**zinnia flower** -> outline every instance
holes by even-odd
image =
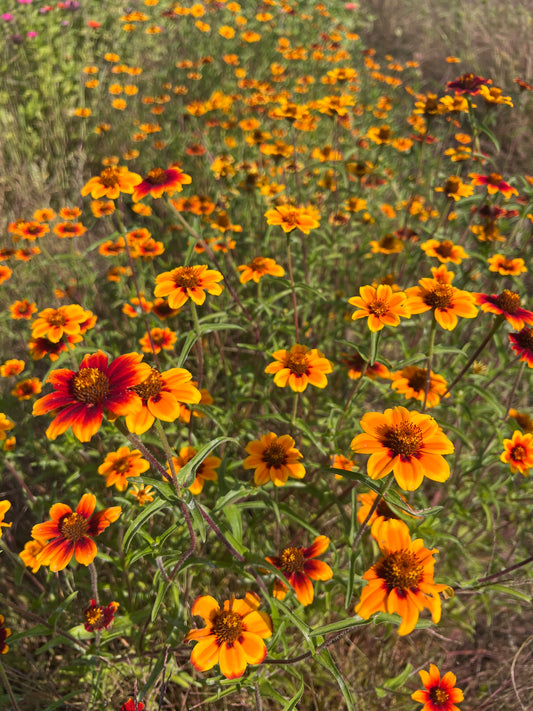
[[[382,523],[387,520],[399,518],[388,505],[381,495],[377,508],[374,511],[367,524],[371,529],[371,535],[377,540],[379,529]],[[357,502],[361,504],[357,512],[357,519],[361,526],[366,519],[378,495],[376,492],[370,491],[366,493],[357,494]]]
[[[418,314],[433,309],[435,319],[440,326],[446,330],[453,330],[457,325],[459,316],[466,318],[473,318],[477,316],[478,311],[475,305],[475,295],[456,288],[450,283],[454,276],[453,272],[446,272],[451,278],[445,280],[426,278],[419,280],[420,285],[406,289],[407,299],[407,306],[412,314]]]
[[[446,380],[441,376],[431,371],[430,376],[429,389],[426,397],[427,369],[416,367],[418,366],[406,366],[405,368],[392,374],[392,379],[391,388],[403,393],[407,399],[414,398],[422,402],[426,401],[427,407],[431,408],[439,404],[442,395],[446,393],[447,385]]]
[[[242,464],[245,469],[254,469],[254,485],[261,486],[272,480],[276,486],[283,486],[289,478],[302,479],[305,475],[305,467],[298,461],[303,455],[294,446],[296,441],[288,435],[278,436],[272,432],[262,436],[260,440],[255,440],[249,443],[245,449],[249,455]]]
[[[0,539],[2,536],[2,527],[11,527],[12,523],[5,523],[4,520],[5,515],[11,507],[11,502],[7,500],[2,500],[4,501],[0,501]]]
[[[141,711],[145,708],[145,704],[130,697],[127,702],[126,702],[120,707],[120,711]]]
[[[240,276],[240,282],[243,284],[251,280],[258,283],[261,277],[268,274],[274,276],[282,277],[285,273],[284,269],[274,261],[274,259],[262,257],[256,257],[248,264],[239,266],[238,270],[242,272]]]
[[[456,95],[468,94],[469,95],[475,95],[479,94],[481,86],[486,85],[491,83],[491,81],[478,76],[472,73],[466,73],[452,81],[446,84],[447,89],[453,89]]]
[[[182,266],[156,276],[156,286],[154,290],[155,297],[168,297],[168,303],[171,309],[178,309],[185,304],[189,297],[196,305],[202,305],[206,297],[205,291],[213,295],[222,294],[223,286],[217,283],[223,280],[223,275],[218,271],[208,269],[207,264],[197,266]]]
[[[297,207],[289,205],[280,205],[272,209],[266,211],[265,216],[269,225],[280,225],[286,234],[297,228],[305,234],[309,234],[311,229],[319,228],[319,220],[315,215],[310,215],[310,209],[306,207]]]
[[[0,377],[9,377],[18,375],[25,369],[25,364],[23,360],[17,359],[10,359],[0,366]]]
[[[46,544],[46,540],[38,539],[32,539],[26,543],[23,550],[18,556],[23,560],[25,566],[31,568],[31,573],[36,573],[41,566],[41,562],[39,560],[39,556]]]
[[[515,353],[519,355],[521,361],[526,361],[528,367],[533,368],[533,329],[525,327],[522,330],[515,334],[509,334],[509,338],[511,342],[511,346]]]
[[[139,450],[131,450],[127,447],[120,447],[117,451],[109,453],[102,464],[98,467],[98,473],[106,477],[106,488],[115,485],[118,491],[124,491],[128,485],[128,477],[137,477],[144,472],[148,470],[150,465],[142,456]]]
[[[498,273],[502,275],[508,275],[517,276],[528,271],[525,266],[524,259],[520,258],[507,259],[507,258],[500,254],[496,254],[488,259],[489,271]]]
[[[317,349],[308,349],[305,345],[294,344],[289,351],[280,349],[272,354],[275,362],[269,364],[265,369],[265,373],[274,374],[274,383],[279,387],[289,386],[294,392],[303,392],[309,383],[323,389],[327,384],[326,374],[331,373],[333,368],[332,363]]]
[[[49,511],[51,520],[34,526],[32,530],[32,538],[41,539],[48,542],[36,559],[40,564],[49,566],[51,571],[56,572],[65,568],[74,555],[78,562],[87,566],[91,564],[96,556],[97,552],[93,537],[100,534],[112,523],[118,519],[121,513],[121,507],[111,507],[94,514],[96,498],[93,494],[84,494],[80,501],[74,513],[69,505],[61,503],[54,504]]]
[[[164,372],[160,372],[154,368],[150,368],[148,376],[139,383],[135,384],[132,389],[141,401],[141,408],[126,414],[126,424],[131,433],[141,434],[147,431],[153,424],[156,418],[168,422],[173,422],[180,416],[181,408],[180,403],[194,404],[199,403],[201,398],[201,393],[192,383],[192,374],[184,368],[174,368]]]
[[[412,699],[425,705],[420,711],[461,711],[455,704],[464,700],[464,696],[462,690],[455,687],[456,681],[456,677],[452,672],[448,672],[441,678],[439,670],[436,665],[430,664],[429,673],[423,670],[418,671],[425,689],[415,691],[411,696]]]
[[[84,610],[84,615],[85,621],[84,626],[87,631],[90,632],[98,631],[104,629],[108,629],[114,620],[114,616],[120,604],[116,602],[111,602],[105,607],[97,604],[96,600],[91,599],[88,608]]]
[[[229,679],[239,678],[244,674],[247,664],[259,664],[265,659],[267,652],[264,640],[272,635],[272,621],[267,613],[258,611],[259,597],[254,593],[248,591],[244,599],[234,598],[225,601],[222,608],[212,596],[206,595],[198,597],[191,608],[191,613],[202,617],[206,624],[205,628],[190,631],[185,637],[185,641],[195,640],[197,643],[191,655],[191,664],[199,671],[207,671],[218,663],[222,674]]]
[[[41,380],[35,377],[33,378],[29,378],[18,382],[10,393],[20,401],[28,400],[41,392],[42,388]]]
[[[454,446],[431,416],[415,412],[410,412],[403,407],[399,406],[391,409],[386,409],[383,414],[376,412],[366,413],[360,421],[364,433],[356,436],[351,443],[351,447],[354,452],[370,454],[367,466],[367,472],[371,479],[379,479],[392,471],[399,486],[403,489],[413,491],[421,485],[424,476],[435,481],[443,482],[447,480],[450,474],[449,466],[442,455],[454,452]]]
[[[4,654],[8,652],[9,647],[6,643],[6,639],[11,635],[11,629],[4,626],[4,617],[0,614],[0,654]]]
[[[474,191],[472,185],[464,184],[458,176],[451,176],[446,180],[444,185],[435,188],[435,192],[443,192],[447,198],[457,201],[462,197],[467,197],[472,195]]]
[[[472,180],[472,185],[485,185],[487,188],[487,192],[491,195],[500,192],[508,199],[512,194],[518,195],[518,190],[503,180],[501,175],[496,173],[492,173],[489,175],[483,175],[475,173],[472,173],[468,175]]]
[[[11,312],[11,319],[24,319],[29,320],[37,310],[35,302],[31,302],[25,299],[16,301],[9,307]]]
[[[157,354],[163,349],[168,350],[172,350],[177,340],[176,333],[167,328],[162,329],[156,327],[151,329],[149,335],[148,333],[139,340],[143,352],[153,352]]]
[[[54,391],[35,402],[33,409],[33,415],[40,415],[53,411],[56,415],[46,432],[48,439],[54,439],[72,426],[73,433],[82,442],[89,441],[102,424],[104,408],[116,416],[125,415],[139,410],[142,406],[141,400],[132,388],[142,382],[149,366],[141,363],[142,355],[131,353],[118,357],[108,364],[108,358],[102,351],[84,357],[77,372],[65,369],[53,370],[47,380],[54,386]]]
[[[103,197],[114,199],[118,198],[121,193],[125,193],[129,194],[133,193],[135,186],[139,184],[142,180],[141,176],[128,170],[127,167],[113,166],[107,166],[98,176],[91,178],[81,191],[82,197],[90,194],[95,201]]]
[[[6,432],[12,429],[15,425],[4,413],[0,413],[0,441],[5,440],[6,438]]]
[[[72,304],[59,307],[58,309],[48,308],[40,312],[37,319],[32,323],[32,337],[35,339],[42,338],[46,338],[53,343],[59,342],[62,338],[64,334],[69,335],[78,335],[80,332],[80,325],[93,316],[92,311],[87,311],[77,304]]]
[[[322,535],[317,537],[312,545],[306,548],[298,547],[286,547],[278,557],[266,557],[266,560],[282,572],[290,585],[295,591],[297,599],[302,605],[306,606],[312,603],[314,598],[314,590],[311,580],[330,580],[333,576],[333,572],[329,565],[315,558],[327,550],[331,539],[327,537]],[[278,599],[283,599],[287,592],[287,588],[281,581],[275,580],[273,596]]]
[[[520,306],[520,295],[507,289],[498,295],[493,294],[489,295],[480,293],[475,296],[477,304],[479,304],[482,311],[504,316],[513,329],[518,330],[523,329],[526,325],[533,326],[533,312],[525,309]]]
[[[137,202],[149,194],[154,198],[160,198],[165,192],[171,195],[177,191],[182,191],[182,185],[192,183],[192,178],[188,175],[183,173],[177,168],[170,168],[166,170],[159,168],[154,168],[148,172],[147,176],[135,187],[132,197],[133,202]]]
[[[431,550],[424,547],[423,540],[419,538],[411,541],[407,525],[402,520],[390,519],[382,523],[379,529],[378,542],[382,555],[376,563],[362,577],[369,582],[363,589],[360,601],[354,612],[366,620],[377,611],[400,614],[402,621],[398,630],[399,635],[406,635],[413,631],[419,618],[419,612],[425,608],[429,608],[434,623],[438,623],[441,615],[441,605],[439,593],[449,587],[444,584],[436,584],[433,579],[436,548]]]
[[[422,250],[430,257],[435,257],[442,263],[451,262],[455,264],[460,264],[462,260],[468,258],[468,255],[460,245],[455,245],[449,240],[444,240],[441,242],[434,239],[430,239],[420,245]]]
[[[355,380],[361,378],[368,360],[362,357],[357,351],[350,355],[343,353],[342,363],[348,367],[348,378]],[[382,364],[376,362],[372,365],[367,366],[364,375],[374,381],[378,377],[385,379],[389,379],[391,376],[387,368]]]
[[[519,430],[515,430],[511,439],[503,439],[504,451],[500,456],[500,460],[505,463],[509,463],[512,473],[520,472],[525,476],[529,476],[529,470],[533,465],[533,434],[529,433],[523,434]]]
[[[349,303],[359,309],[352,314],[352,320],[368,318],[367,324],[370,332],[376,332],[382,329],[385,325],[396,326],[400,324],[400,317],[410,318],[410,314],[406,300],[406,294],[402,291],[394,293],[390,285],[381,284],[375,288],[368,285],[359,288],[360,296],[355,296],[349,299]]]

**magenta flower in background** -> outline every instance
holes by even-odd
[[[7,22],[7,21],[11,21],[15,18],[14,17],[11,13],[4,13],[3,15],[2,13],[1,19]]]
[[[36,37],[38,33],[35,31],[28,31],[26,34],[26,35],[28,38],[32,38]]]

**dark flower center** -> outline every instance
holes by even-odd
[[[50,325],[55,326],[61,326],[65,325],[66,321],[66,316],[59,310],[55,310],[52,314],[48,316],[47,320]]]
[[[232,611],[221,611],[216,616],[214,620],[212,629],[216,637],[219,644],[226,643],[233,644],[239,637],[243,629],[242,620],[242,616]]]
[[[398,550],[390,553],[377,562],[375,566],[376,574],[385,581],[389,589],[398,588],[403,591],[410,589],[417,588],[422,579],[424,566],[420,562],[416,554],[407,550]]]
[[[451,285],[443,283],[439,283],[430,290],[424,297],[425,303],[432,308],[436,308],[445,309],[449,307],[454,293],[454,289]]]
[[[391,509],[383,498],[381,498],[376,511],[377,516],[382,516],[388,519],[400,519]]]
[[[62,536],[68,540],[76,542],[83,538],[86,534],[88,529],[88,521],[80,514],[73,512],[62,517],[59,524],[59,529]]]
[[[262,457],[263,462],[270,466],[270,467],[279,468],[286,463],[287,457],[287,450],[283,446],[276,442],[272,442],[264,451]]]
[[[280,557],[281,565],[281,570],[289,574],[302,571],[303,569],[305,559],[302,551],[300,548],[290,547],[283,550]]]
[[[521,462],[525,461],[526,457],[526,448],[521,445],[517,445],[511,449],[511,459],[516,462]]]
[[[504,290],[495,300],[495,305],[502,309],[505,313],[514,314],[520,307],[520,297],[518,293],[508,290]]]
[[[152,368],[150,375],[141,383],[132,388],[143,400],[147,400],[151,397],[158,395],[161,391],[164,385],[163,381],[159,372],[154,368]]]
[[[448,195],[456,194],[459,189],[461,185],[461,180],[457,177],[451,177],[446,180],[444,187],[444,192]]]
[[[420,427],[410,421],[404,420],[398,425],[387,427],[384,434],[380,438],[383,445],[390,450],[394,456],[400,456],[406,459],[418,453],[423,443],[423,437]]]
[[[178,273],[173,276],[174,282],[177,287],[187,288],[191,288],[199,286],[199,269],[196,267],[181,267]]]
[[[104,186],[109,188],[118,186],[119,181],[118,174],[117,170],[113,167],[107,167],[101,172],[100,177],[100,181]]]
[[[249,268],[253,271],[261,272],[266,270],[266,261],[264,257],[255,257],[249,265]]]
[[[434,703],[439,704],[443,704],[448,701],[449,697],[448,692],[443,689],[439,687],[433,687],[429,692],[430,700]]]
[[[309,364],[308,359],[305,353],[299,352],[290,353],[286,362],[286,367],[290,369],[294,373],[298,375],[302,375],[307,373]]]
[[[502,176],[496,173],[492,173],[486,177],[489,184],[496,185],[497,187],[502,180]]]
[[[385,315],[389,310],[389,302],[381,300],[375,299],[367,305],[368,311],[378,317]]]
[[[401,371],[403,376],[408,380],[408,385],[414,390],[418,391],[425,390],[426,383],[427,379],[427,369],[422,369],[415,366],[410,366],[405,368]]]
[[[526,328],[516,334],[512,334],[512,339],[515,343],[520,349],[529,351],[533,352],[533,329]]]
[[[121,474],[125,473],[129,471],[131,467],[130,461],[130,457],[126,456],[120,458],[115,461],[113,465],[113,469],[117,474]]]
[[[79,401],[85,403],[94,404],[102,402],[109,392],[109,380],[105,374],[98,368],[82,368],[73,378],[71,387],[74,398]]]
[[[402,244],[400,240],[395,237],[391,234],[386,234],[379,242],[379,246],[384,249],[388,249],[390,250],[398,248]]]
[[[70,222],[66,222],[68,223],[63,223],[61,226],[61,231],[64,232],[69,232],[73,233],[77,231],[76,225]]]
[[[452,255],[453,247],[454,247],[453,242],[448,240],[444,240],[435,250],[436,253],[443,257],[448,257]]]
[[[153,185],[160,185],[164,184],[167,180],[167,176],[166,171],[160,168],[151,169],[145,179],[145,182],[149,183]]]

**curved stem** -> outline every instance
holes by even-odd
[[[178,561],[169,577],[169,582],[172,582],[182,565],[194,552],[196,542],[196,538],[187,506],[184,502],[180,502],[180,507],[185,519],[188,528],[190,540],[190,546],[182,555]]]
[[[245,557],[240,554],[227,539],[213,519],[209,515],[199,504],[196,504],[199,512],[207,524],[227,549],[235,558],[241,562],[245,562]]]

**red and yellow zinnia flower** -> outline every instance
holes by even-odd
[[[305,345],[295,344],[288,350],[278,350],[271,355],[276,359],[265,368],[265,373],[274,374],[274,383],[279,387],[289,386],[294,392],[302,392],[306,389],[308,384],[321,388],[325,388],[327,384],[326,374],[331,373],[333,368],[332,363],[317,349],[308,349]]]
[[[84,494],[80,501],[74,513],[69,505],[61,503],[54,504],[49,511],[51,520],[34,526],[32,530],[32,537],[39,540],[48,541],[37,557],[37,561],[42,565],[48,565],[51,571],[56,572],[65,568],[74,555],[77,561],[86,566],[92,563],[97,553],[96,545],[93,538],[101,533],[112,523],[118,519],[121,513],[121,507],[111,507],[94,514],[96,498],[93,494]]]
[[[499,295],[494,294],[490,295],[479,293],[475,295],[476,301],[480,306],[482,311],[492,313],[503,316],[513,329],[518,330],[523,329],[526,325],[533,326],[533,312],[523,308],[520,305],[520,295],[516,292],[506,289]]]
[[[410,318],[410,313],[407,307],[406,296],[405,292],[394,292],[390,286],[385,284],[380,284],[376,288],[370,285],[359,287],[360,296],[355,296],[349,299],[349,303],[359,309],[352,314],[352,320],[368,318],[367,324],[370,332],[376,332],[382,329],[385,325],[398,326],[400,322],[400,317]]]
[[[6,513],[11,507],[11,502],[7,500],[2,500],[4,501],[0,501],[0,539],[2,536],[2,527],[11,527],[12,523],[4,523],[4,518]]]
[[[517,353],[520,357],[520,361],[525,361],[530,368],[533,368],[533,328],[524,327],[522,330],[515,334],[509,334],[509,339],[511,342],[511,346],[515,353]]]
[[[154,290],[155,297],[167,297],[170,309],[180,309],[189,298],[197,305],[202,305],[206,297],[206,290],[209,294],[216,295],[222,294],[223,286],[219,283],[224,277],[220,272],[208,269],[207,265],[200,265],[196,266],[180,266],[170,271],[159,274],[156,278],[156,286]]]
[[[208,671],[218,663],[222,674],[229,679],[239,678],[243,675],[248,664],[259,664],[266,658],[267,650],[264,640],[272,635],[272,621],[267,613],[258,611],[260,597],[249,591],[243,599],[233,598],[225,601],[222,608],[212,596],[206,595],[198,597],[191,608],[191,614],[201,616],[205,622],[205,628],[192,630],[185,636],[185,641],[193,640],[197,642],[191,655],[191,663],[199,672]]]
[[[333,576],[333,572],[329,565],[315,558],[326,551],[331,540],[327,537],[322,535],[317,537],[312,545],[306,548],[292,546],[284,549],[278,557],[266,557],[266,560],[280,570],[286,578],[290,586],[294,589],[297,599],[302,605],[306,606],[312,603],[314,598],[313,580],[329,581]],[[283,599],[287,592],[287,588],[282,581],[276,580],[274,585],[273,596],[278,599]]]
[[[448,672],[441,678],[439,670],[435,664],[430,664],[429,673],[424,670],[419,671],[420,676],[425,689],[415,691],[410,697],[415,701],[424,704],[423,708],[419,711],[461,711],[455,704],[464,700],[464,696],[462,690],[455,687],[456,681],[456,677],[452,672]]]
[[[201,393],[192,383],[192,374],[184,368],[174,368],[164,372],[160,372],[154,368],[150,368],[147,376],[141,382],[134,385],[132,389],[140,399],[142,405],[139,409],[126,414],[126,424],[131,433],[141,434],[147,431],[153,424],[156,418],[168,422],[174,422],[180,415],[182,403],[191,404],[198,404],[201,399]]]
[[[456,245],[449,240],[444,240],[442,241],[431,239],[420,245],[422,250],[430,257],[435,257],[442,263],[451,262],[455,264],[460,264],[462,260],[468,258],[469,255],[466,253],[462,246]]]
[[[260,440],[255,440],[249,443],[245,449],[249,455],[242,464],[245,469],[254,469],[254,483],[258,486],[264,485],[270,481],[274,482],[275,486],[283,486],[289,478],[302,479],[305,475],[305,467],[298,461],[303,456],[295,447],[295,440],[287,434],[278,437],[275,433],[271,432],[262,436]]]
[[[120,447],[119,449],[106,455],[104,462],[98,467],[98,473],[106,478],[106,488],[115,485],[118,491],[125,491],[128,485],[128,477],[137,477],[144,472],[148,470],[150,465],[142,456],[139,450],[131,450],[127,447]]]
[[[363,589],[360,601],[354,611],[365,620],[378,611],[400,614],[402,621],[397,632],[402,636],[413,632],[419,617],[419,612],[425,608],[429,608],[434,623],[438,623],[441,615],[441,605],[439,593],[449,587],[444,584],[436,584],[433,579],[435,561],[433,556],[438,550],[425,548],[422,539],[411,540],[407,525],[399,519],[391,519],[383,522],[378,531],[378,543],[383,556],[362,576],[368,583]]]
[[[512,473],[520,472],[525,476],[529,476],[529,470],[533,465],[533,434],[529,433],[523,434],[519,430],[515,430],[511,439],[503,439],[504,451],[500,456],[500,460],[505,463],[509,463]]]
[[[496,173],[492,173],[488,175],[483,175],[475,173],[468,174],[472,180],[472,184],[477,186],[484,185],[486,186],[488,194],[491,195],[500,192],[507,198],[514,194],[518,196],[518,190],[503,180],[501,175]]]
[[[141,400],[132,388],[142,382],[149,367],[141,362],[143,356],[132,352],[121,356],[109,363],[107,355],[99,351],[84,357],[77,372],[66,369],[53,370],[47,380],[53,385],[54,391],[36,401],[33,407],[33,415],[41,415],[53,411],[56,415],[46,432],[48,439],[54,439],[72,426],[73,433],[82,442],[89,441],[98,430],[103,420],[104,407],[116,416],[125,415],[139,410],[142,406]]]
[[[178,168],[172,167],[166,170],[159,168],[155,168],[149,171],[146,177],[135,187],[132,197],[133,202],[137,202],[149,194],[154,198],[160,198],[165,192],[171,195],[177,191],[182,191],[182,185],[191,183],[192,179],[189,175],[182,173]]]
[[[120,604],[116,602],[111,602],[105,607],[101,606],[93,599],[91,599],[88,608],[84,610],[84,616],[85,620],[84,627],[89,632],[98,631],[104,629],[108,629],[114,620],[114,616]]]
[[[443,482],[447,480],[450,474],[449,466],[443,456],[454,451],[454,445],[444,434],[432,416],[415,412],[410,412],[403,407],[397,406],[382,413],[374,412],[366,413],[360,421],[364,433],[356,436],[351,443],[353,452],[371,454],[367,466],[367,472],[371,479],[380,479],[392,471],[399,486],[403,489],[413,491],[421,485],[424,476],[435,481]]]

